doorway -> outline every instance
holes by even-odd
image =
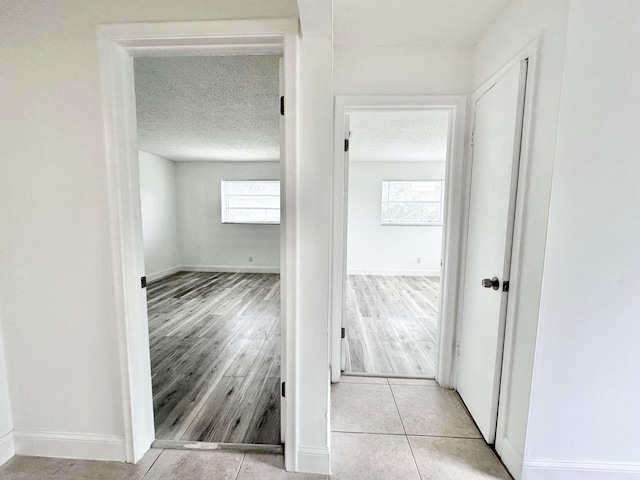
[[[296,363],[286,361],[296,349],[295,338],[289,334],[295,330],[296,319],[292,314],[296,299],[295,276],[297,255],[295,245],[288,241],[296,228],[295,208],[287,208],[286,198],[295,199],[296,184],[287,180],[296,165],[295,139],[297,135],[295,111],[296,87],[296,46],[298,31],[296,21],[279,20],[241,21],[159,23],[155,24],[107,25],[99,27],[99,39],[108,152],[110,208],[112,219],[113,250],[117,298],[117,322],[121,351],[122,386],[126,428],[125,433],[127,460],[134,463],[142,457],[154,440],[153,403],[144,281],[144,266],[139,194],[137,137],[135,111],[133,59],[137,57],[205,55],[284,55],[284,96],[295,100],[284,105],[281,174],[281,244],[289,247],[282,248],[280,257],[281,293],[281,377],[287,384],[287,398],[281,397],[282,425],[281,431],[287,469],[295,469],[297,457]]]
[[[336,98],[336,116],[334,170],[334,210],[331,289],[332,327],[332,382],[339,382],[342,374],[354,374],[435,378],[444,386],[450,386],[453,346],[453,317],[455,296],[447,294],[454,291],[458,265],[457,252],[459,235],[462,185],[462,165],[465,107],[465,97],[416,97],[347,96]],[[438,140],[441,153],[438,165],[425,166],[418,177],[412,178],[420,161],[409,162],[400,178],[397,167],[393,173],[372,171],[383,167],[383,162],[349,159],[352,153],[366,157],[381,151],[381,145],[369,145],[370,151],[358,152],[358,134],[353,125],[364,127],[369,122],[369,139],[382,137],[374,129],[384,129],[393,115],[397,122],[413,121],[416,133],[425,130],[424,119],[436,122],[441,133]],[[366,232],[360,223],[364,216],[372,217],[369,227],[385,229],[393,235],[393,214],[398,213],[398,209],[412,208],[419,221],[441,223],[441,235],[427,251],[411,255],[410,265],[391,267],[373,264],[373,259],[380,260],[383,256],[370,250],[378,233]],[[420,299],[413,312],[399,312],[397,298],[388,303],[397,309],[389,312],[375,306],[385,290],[391,294]],[[402,197],[412,190],[418,199],[413,204],[403,205]],[[365,182],[372,201],[358,198]],[[405,320],[390,329],[389,319],[401,317],[405,314]],[[363,205],[369,210],[366,215],[352,210],[352,206]],[[424,261],[428,261],[429,251],[436,258],[427,272]],[[408,348],[397,356],[399,342],[403,340]],[[418,359],[417,367],[408,368],[411,358]],[[425,133],[417,142],[425,143]],[[390,222],[384,226],[384,214]],[[398,246],[395,253],[406,249]],[[400,225],[408,229],[416,225]],[[430,317],[432,322],[420,321]],[[359,128],[363,136],[366,129]],[[359,146],[365,148],[366,141]]]
[[[434,378],[437,359],[440,285],[444,221],[445,175],[451,111],[434,109],[359,111],[348,114],[349,142],[345,157],[348,163],[347,214],[347,256],[344,366],[344,373],[399,377]]]
[[[141,210],[145,265],[148,280],[147,299],[156,440],[174,441],[280,445],[280,186],[280,57],[275,55],[137,57],[134,62],[140,174]]]

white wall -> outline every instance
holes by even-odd
[[[380,225],[382,185],[382,180],[444,180],[445,162],[408,162],[390,161],[386,162],[352,161],[349,165],[348,214],[347,274],[389,275],[419,275],[440,276],[442,241],[442,226],[384,226]],[[421,263],[417,264],[417,257],[421,257]]]
[[[389,47],[355,47],[341,46],[334,49],[334,86],[336,95],[395,94],[415,95],[426,94],[466,94],[470,91],[473,72],[473,49],[415,46]]]
[[[554,170],[546,254],[525,463],[525,479],[640,479],[640,348],[640,226],[638,185],[640,181],[640,50],[640,4],[635,0],[619,0],[613,3],[602,0],[571,1]]]
[[[0,226],[0,291],[2,295],[4,338],[17,453],[98,458],[124,459],[124,416],[117,329],[107,193],[107,170],[96,27],[100,23],[259,17],[291,17],[297,14],[294,0],[247,0],[232,2],[220,0],[196,0],[186,3],[163,0],[92,2],[69,0],[64,2],[4,0],[0,17],[0,144],[2,148],[2,174],[0,178]],[[315,275],[312,268],[304,274]]]
[[[304,471],[329,473],[329,332],[328,319],[329,297],[329,260],[332,142],[333,108],[332,61],[332,39],[328,37],[307,37],[300,45],[299,85],[302,90],[298,107],[300,134],[297,179],[297,198],[298,234],[296,240],[298,251],[298,274],[297,282],[299,327],[296,333],[299,341],[298,365],[298,378],[299,388],[297,400],[300,418],[299,433],[299,466]]]
[[[280,178],[280,162],[176,162],[178,226],[181,266],[188,270],[279,272],[280,260],[280,225],[242,225],[221,223],[221,180],[276,180]],[[248,261],[249,256],[254,257],[252,262]]]
[[[3,336],[0,329],[0,466],[15,454],[15,450],[13,436],[13,430],[12,411],[11,407],[4,349],[3,340]],[[0,327],[2,320],[2,307],[0,304]]]
[[[509,406],[501,409],[500,414],[505,422],[505,440],[500,454],[515,476],[520,473],[524,452],[532,370],[537,324],[543,262],[544,258],[547,220],[560,90],[562,75],[568,4],[567,0],[521,0],[513,3],[491,27],[483,39],[476,46],[474,58],[474,89],[476,89],[534,39],[539,38],[540,46],[534,109],[528,191],[526,199],[527,205],[523,234],[524,240],[521,277],[517,279],[511,278],[512,285],[518,285],[518,303],[515,315],[516,322]]]
[[[139,150],[140,189],[145,269],[148,280],[152,281],[178,271],[180,263],[179,254],[178,223],[176,185],[176,170],[174,162],[167,159]]]

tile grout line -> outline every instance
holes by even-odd
[[[238,469],[234,478],[234,480],[237,480],[241,471],[243,465],[246,458],[247,452],[243,453],[242,459],[239,465]]]
[[[393,389],[390,383],[389,386],[392,396],[395,405],[402,425],[404,433],[405,438],[409,447],[419,479],[422,480],[422,476],[420,472],[410,440],[407,434],[405,425],[397,403]]]
[[[364,435],[377,435],[400,436],[414,437],[435,438],[457,439],[462,440],[482,440],[482,437],[467,437],[459,436],[441,435],[419,434],[411,434],[411,435],[403,433],[391,433],[369,432],[361,432],[342,430],[332,430],[333,433],[351,434]]]
[[[144,480],[155,464],[159,459],[162,454],[164,453],[165,449],[161,449],[160,453],[155,459],[144,474],[141,480]]]

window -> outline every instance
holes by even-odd
[[[442,225],[443,181],[382,181],[381,225]]]
[[[222,223],[251,224],[280,224],[280,180],[241,181],[231,180],[221,180],[221,215]]]

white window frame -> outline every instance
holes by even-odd
[[[383,180],[381,184],[380,220],[381,226],[443,226],[444,186],[444,180],[417,180]],[[418,222],[384,221],[383,212],[385,203],[391,203],[385,199],[383,195],[385,183],[407,183],[410,182],[440,183],[440,199],[437,201],[409,202],[393,202],[396,203],[414,203],[437,204],[439,207],[439,217],[437,221],[431,222]]]
[[[275,179],[259,180],[226,180],[222,179],[220,184],[221,198],[221,224],[236,224],[259,225],[280,225],[280,215],[278,221],[229,221],[227,218],[227,211],[233,207],[228,207],[228,185],[235,183],[277,183],[280,188],[280,180]],[[279,204],[278,208],[279,212],[281,211],[280,204],[280,193],[278,193]],[[261,208],[265,210],[273,210],[270,208]]]

